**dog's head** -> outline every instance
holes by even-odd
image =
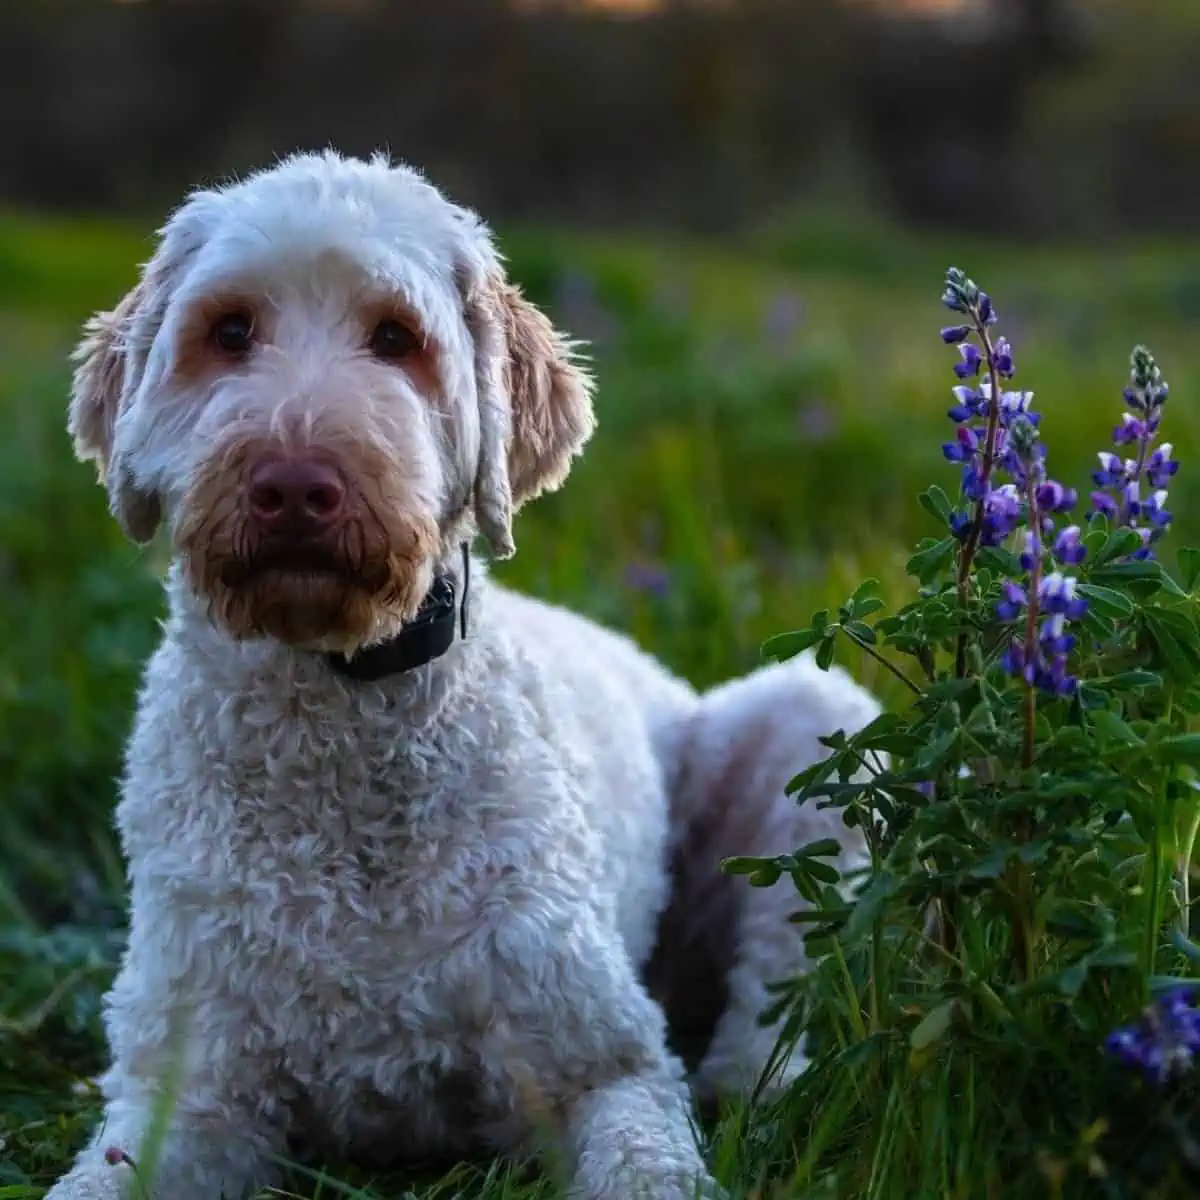
[[[79,349],[68,425],[80,457],[96,460],[116,517],[130,538],[145,543],[165,520],[189,584],[208,600],[215,618],[237,637],[269,635],[294,644],[353,648],[414,615],[431,584],[435,566],[457,541],[478,529],[501,557],[513,551],[511,515],[524,501],[559,484],[593,429],[590,380],[572,358],[572,346],[507,280],[490,234],[475,214],[450,202],[416,172],[378,157],[366,163],[327,153],[297,156],[224,189],[198,191],[170,218],[138,283],[113,312],[92,318]]]

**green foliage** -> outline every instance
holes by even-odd
[[[921,539],[907,567],[916,595],[885,613],[875,579],[863,583],[837,611],[819,610],[806,627],[768,639],[764,651],[782,659],[811,649],[825,669],[844,648],[882,662],[909,690],[905,702],[850,736],[841,731],[823,739],[831,754],[800,773],[788,787],[798,802],[840,809],[847,826],[863,829],[872,861],[863,879],[842,881],[813,845],[776,858],[728,860],[725,869],[766,887],[789,875],[809,909],[799,914],[816,969],[786,986],[775,1011],[789,1015],[790,1037],[807,1034],[815,1065],[780,1106],[785,1128],[816,1127],[803,1162],[803,1178],[838,1195],[1193,1195],[1200,1182],[1199,1082],[1191,1070],[1165,1081],[1138,1078],[1103,1049],[1109,1034],[1174,985],[1199,979],[1200,948],[1190,941],[1192,851],[1200,818],[1200,639],[1196,550],[1179,552],[1179,578],[1155,559],[1141,559],[1143,538],[1097,514],[1090,517],[1075,577],[1087,607],[1071,666],[1078,682],[1063,696],[1021,673],[1020,640],[1026,626],[1002,604],[1014,585],[1035,596],[1041,555],[1019,559],[1011,541],[976,551],[977,535],[954,531],[951,499],[936,485],[920,493],[920,506],[942,533]],[[1032,484],[1023,521],[1039,522]],[[1014,418],[1008,445],[1020,445]],[[1139,349],[1134,367],[1153,361]],[[1157,1061],[1138,1044],[1143,1064]]]

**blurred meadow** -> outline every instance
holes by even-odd
[[[1172,211],[1162,194],[1187,185],[1181,162],[1199,148],[1197,91],[1167,95],[1163,76],[1119,67],[1133,8],[1112,3],[1088,10],[1091,57],[1059,91],[1006,163],[1004,187],[1020,193],[1022,155],[1058,170],[1031,174],[1030,190],[1046,189],[1030,221],[987,221],[964,194],[925,220],[831,151],[809,178],[773,187],[769,201],[710,230],[669,216],[669,192],[643,210],[539,211],[520,197],[480,205],[496,225],[514,277],[572,333],[590,342],[599,381],[599,433],[562,491],[534,504],[519,517],[516,560],[496,567],[499,578],[624,628],[699,686],[753,667],[764,639],[840,602],[864,575],[898,596],[914,542],[935,532],[915,495],[933,481],[952,491],[958,474],[942,457],[950,398],[938,300],[944,268],[958,263],[996,295],[1020,361],[1020,385],[1036,391],[1056,477],[1087,490],[1087,477],[1119,414],[1130,344],[1147,340],[1172,381],[1171,439],[1184,466],[1172,491],[1175,545],[1200,539],[1200,411],[1194,335],[1200,320],[1200,213],[1192,193]],[[34,1200],[64,1167],[98,1111],[88,1080],[103,1064],[98,1005],[119,956],[125,915],[123,870],[109,823],[116,776],[140,666],[157,638],[159,551],[140,552],[120,538],[90,468],[74,462],[64,427],[70,352],[84,317],[117,301],[149,253],[151,232],[184,187],[219,169],[251,167],[299,144],[321,144],[327,130],[273,132],[266,128],[209,156],[170,165],[181,186],[151,188],[152,168],[129,169],[132,182],[77,206],[67,183],[0,169],[0,789],[0,1198]],[[1072,213],[1067,167],[1081,156],[1077,141],[1062,142],[1060,159],[1036,157],[1057,131],[1100,130],[1088,145],[1097,156],[1142,121],[1129,160],[1075,163],[1114,203]],[[715,1133],[731,1179],[757,1179],[756,1155],[777,1165],[779,1138],[754,1139],[735,1121]],[[1186,5],[1154,4],[1138,53],[1200,44],[1197,22]],[[957,127],[964,143],[987,136],[987,93],[972,98],[969,78]],[[1180,141],[1173,185],[1156,175],[1154,137]],[[889,702],[896,698],[888,675],[844,654],[842,661]],[[2,17],[0,47],[29,46],[39,29]],[[782,1169],[766,1195],[809,1194]],[[299,1180],[297,1195],[367,1194]],[[483,1195],[519,1194],[497,1176]],[[383,122],[380,141],[411,157]],[[93,32],[108,5],[94,4],[85,16]],[[126,6],[151,23],[158,4]],[[465,152],[449,175],[471,178]],[[938,141],[925,172],[951,145]]]

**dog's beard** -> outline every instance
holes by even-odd
[[[431,584],[440,538],[436,517],[405,492],[390,492],[381,484],[392,477],[381,461],[353,473],[348,514],[332,529],[305,541],[268,538],[247,517],[243,504],[244,453],[226,452],[199,476],[178,510],[172,537],[192,589],[207,601],[211,617],[237,639],[267,636],[291,645],[352,650],[366,641],[376,639],[415,615]]]
[[[402,555],[395,552],[382,524],[368,533],[359,523],[347,523],[339,536],[299,545],[257,541],[237,514],[225,521],[197,526],[184,523],[177,541],[189,583],[207,601],[210,617],[237,639],[269,637],[290,645],[351,650],[415,615],[432,582],[437,528],[405,523]],[[198,537],[201,527],[209,536]]]
[[[365,569],[351,571],[342,563],[315,554],[311,562],[279,562],[265,556],[261,563],[234,558],[214,558],[210,554],[201,564],[189,563],[188,575],[197,591],[207,599],[211,617],[237,639],[266,636],[294,646],[318,646],[351,650],[376,635],[383,627],[396,626],[415,615],[432,581],[432,565],[411,565],[405,560],[371,561]]]

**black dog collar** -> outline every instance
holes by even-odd
[[[455,584],[450,576],[444,574],[436,576],[415,617],[405,623],[395,635],[386,641],[360,649],[350,658],[339,652],[330,652],[325,657],[334,671],[356,681],[373,682],[423,666],[444,655],[453,643],[457,624],[461,626],[461,636],[465,639],[467,632],[467,607],[469,583],[469,548],[465,541],[462,545],[462,595],[457,604]]]

